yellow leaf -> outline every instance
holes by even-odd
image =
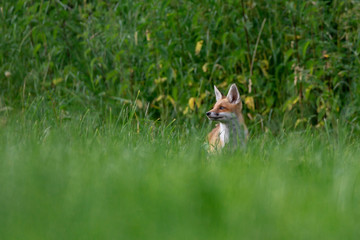
[[[202,67],[203,72],[207,72],[208,68],[208,63],[205,63]]]
[[[225,87],[229,84],[225,81],[221,83],[217,86],[221,88],[227,88]]]
[[[201,101],[202,100],[208,95],[206,91],[204,94],[203,92],[200,96]]]
[[[195,101],[197,107],[200,108],[201,104],[201,99],[200,98],[196,98]]]
[[[244,84],[245,86],[246,82],[246,79],[241,75],[237,75],[236,77],[237,81],[241,84]]]
[[[169,95],[167,95],[167,101],[168,99],[175,108],[175,106],[176,105],[174,99]]]
[[[248,108],[253,111],[255,110],[255,106],[253,97],[251,96],[249,96],[245,98],[245,103]]]
[[[139,109],[142,109],[143,108],[143,104],[141,100],[137,99],[136,100],[136,104]]]
[[[63,80],[63,78],[55,78],[57,79],[53,79],[52,83],[55,85],[56,85],[62,82]]]
[[[196,45],[195,52],[197,56],[200,52],[203,44],[203,40],[201,40],[197,42]]]
[[[167,79],[166,77],[161,78],[160,76],[159,78],[155,79],[155,83],[158,84],[165,82]]]
[[[267,69],[265,70],[269,69],[269,64],[268,60],[265,59],[260,62],[260,64],[265,68],[263,69]]]
[[[175,80],[177,76],[176,70],[172,68],[171,67],[172,71],[172,75]]]
[[[163,99],[164,97],[164,95],[162,95],[158,96],[155,100],[155,102],[157,102]]]
[[[293,100],[292,104],[294,105],[299,101],[299,97],[297,97]]]
[[[153,108],[158,109],[160,109],[160,107],[156,105],[153,104],[149,105]]]
[[[315,127],[318,128],[320,128],[324,127],[324,121],[321,120]]]
[[[151,41],[150,32],[147,28],[146,30],[146,37],[147,41],[150,41],[150,39]]]
[[[292,110],[294,103],[295,105],[298,100],[298,95],[297,97],[292,99],[288,99],[284,104],[282,108],[282,109],[285,113],[286,109],[288,111]]]
[[[307,121],[305,118],[304,118],[300,119],[297,119],[297,120],[295,124],[295,129],[299,124],[304,123]]]
[[[196,98],[192,97],[191,97],[188,102],[190,109],[193,110],[195,109],[195,104]]]
[[[266,78],[268,78],[268,74],[267,70],[269,69],[269,62],[265,59],[261,61],[260,62],[260,68]]]
[[[189,109],[189,107],[186,107],[184,111],[183,112],[184,116],[185,115],[188,113]]]

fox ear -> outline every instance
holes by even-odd
[[[241,100],[239,92],[235,84],[232,84],[230,87],[227,97],[230,103],[235,104],[237,104],[241,102]]]
[[[216,86],[214,84],[214,89],[216,97],[216,101],[218,101],[223,98],[223,97],[222,93],[218,90]]]

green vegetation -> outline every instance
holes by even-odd
[[[360,1],[355,1],[215,0],[193,1],[124,0],[118,1],[24,0],[0,2],[0,239],[359,239],[360,193],[358,185],[360,173],[359,155],[360,71]],[[247,148],[209,156],[204,140],[211,127],[204,113],[214,104],[213,84],[224,92],[231,83],[236,83],[243,98],[245,119],[251,134]]]
[[[110,1],[78,1],[60,0],[48,1],[19,0],[2,2],[0,13],[0,106],[26,109],[34,99],[42,97],[56,108],[66,111],[75,107],[89,108],[104,112],[111,108],[113,112],[118,112],[124,104],[132,103],[138,95],[138,116],[164,120],[173,119],[204,121],[203,114],[213,102],[212,87],[215,84],[226,90],[230,83],[237,83],[246,104],[245,110],[248,123],[278,132],[282,127],[324,126],[324,118],[336,126],[336,119],[340,116],[350,124],[358,124],[360,97],[359,77],[360,73],[359,53],[360,49],[360,3],[356,1],[292,1],[278,0],[274,1],[222,0],[190,1],[156,0],[138,1],[134,0]],[[6,70],[12,75],[5,77]]]
[[[303,239],[357,239],[360,233],[358,226],[360,192],[357,186],[360,172],[359,157],[359,142],[354,141],[354,135],[349,131],[289,133],[276,138],[269,134],[263,134],[251,139],[246,150],[230,154],[207,156],[203,146],[204,130],[173,125],[165,126],[143,122],[137,133],[137,126],[126,125],[117,127],[109,122],[100,123],[89,114],[76,120],[67,122],[60,127],[52,126],[47,121],[28,122],[21,120],[12,120],[0,129],[0,176],[1,188],[0,203],[1,207],[0,230],[1,239]]]

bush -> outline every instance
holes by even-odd
[[[197,1],[132,1],[42,1],[21,0],[17,1],[5,1],[1,4],[0,41],[0,108],[9,107],[27,109],[36,99],[41,98],[51,106],[61,112],[94,108],[117,113],[127,104],[137,102],[137,116],[163,120],[175,118],[186,121],[205,121],[204,113],[216,101],[212,90],[214,83],[225,92],[231,83],[237,83],[241,91],[248,123],[256,129],[269,129],[276,131],[282,128],[302,127],[306,125],[322,127],[325,119],[335,126],[339,117],[351,124],[358,124],[360,92],[358,81],[359,71],[359,39],[360,3],[356,1],[288,1],[283,0],[269,1],[264,0],[252,1],[215,0]]]

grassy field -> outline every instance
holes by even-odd
[[[233,153],[225,153],[210,156],[205,152],[204,137],[209,125],[191,126],[175,122],[166,124],[158,122],[144,121],[139,124],[127,122],[120,124],[110,120],[101,122],[94,112],[88,112],[60,124],[44,119],[33,120],[2,116],[0,131],[0,183],[1,187],[0,202],[1,210],[0,227],[1,239],[358,239],[359,234],[358,221],[360,215],[359,162],[359,143],[351,130],[342,129],[318,132],[310,131],[284,133],[275,137],[269,132],[252,137],[246,149]]]
[[[52,1],[10,0],[0,2],[0,239],[234,239],[359,239],[360,197],[360,141],[360,57],[360,2],[353,0],[342,1],[258,0],[181,0],[115,0],[81,1],[59,0]],[[204,113],[215,103],[213,84],[225,93],[233,82],[237,84],[243,101],[243,113],[251,135],[248,146],[233,153],[224,151],[220,154],[209,155],[204,140],[211,127]]]

